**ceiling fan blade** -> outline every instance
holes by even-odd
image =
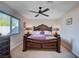
[[[48,17],[50,15],[42,14],[43,15]]]
[[[37,13],[38,13],[38,12],[30,10],[30,12]]]
[[[39,16],[39,15],[38,13],[35,17]]]
[[[46,9],[41,12],[45,12],[49,10],[49,8]]]

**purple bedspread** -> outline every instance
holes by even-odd
[[[28,38],[40,40],[47,40],[55,38],[56,37],[54,37],[51,35],[32,35],[28,37]]]

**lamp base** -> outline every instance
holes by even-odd
[[[56,31],[54,35],[55,37],[59,36],[59,35]]]
[[[27,34],[30,34],[28,31]]]

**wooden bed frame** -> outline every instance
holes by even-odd
[[[23,41],[23,51],[25,51],[30,48],[33,49],[33,48],[38,49],[51,49],[57,51],[59,54],[60,52],[61,40],[60,36],[56,36],[56,38],[55,39],[47,40],[39,40],[33,39],[29,39],[28,36],[32,34],[30,34],[28,35],[27,33],[25,36],[24,34]],[[34,31],[38,30],[41,31],[46,31],[47,30],[52,32],[52,27],[48,27],[47,25],[42,24],[36,27],[34,25]]]

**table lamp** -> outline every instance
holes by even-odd
[[[27,30],[27,34],[31,34],[28,32],[33,29],[31,27],[27,27],[26,30]]]
[[[59,28],[54,28],[53,30],[55,31],[54,36],[58,36],[59,34],[58,35]]]

